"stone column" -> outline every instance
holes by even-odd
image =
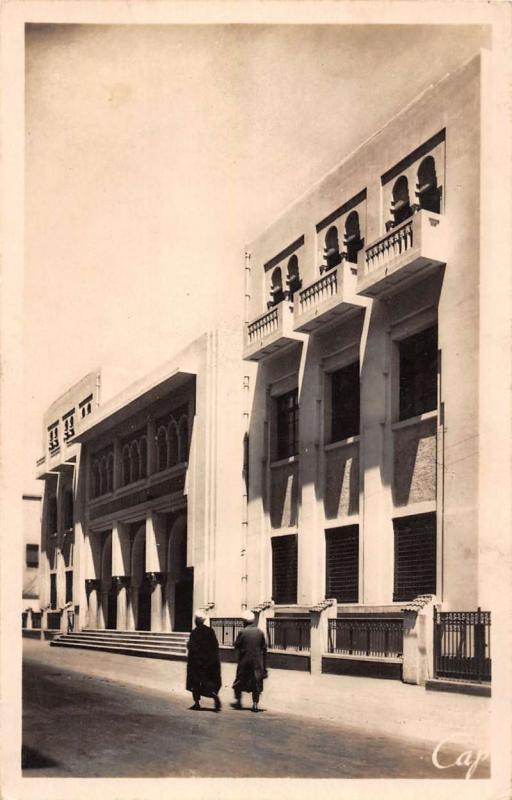
[[[119,630],[128,630],[129,602],[129,596],[130,576],[120,575],[122,576],[116,575],[113,579],[114,586],[116,587],[117,593],[117,609],[116,628]]]
[[[92,628],[98,628],[98,594],[100,583],[100,579],[86,579],[86,591],[88,607],[87,620],[87,627]]]
[[[328,621],[337,617],[337,600],[329,600],[324,603],[322,603],[310,610],[311,624],[310,634],[311,638],[310,661],[311,674],[321,674],[322,670],[322,655],[327,652],[328,644]]]
[[[161,632],[163,629],[163,612],[164,590],[165,581],[166,577],[165,573],[158,572],[147,573],[151,583],[151,631]]]

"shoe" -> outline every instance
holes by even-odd
[[[236,710],[240,710],[242,709],[242,705],[240,701],[236,701],[236,702],[231,703],[231,707]]]
[[[201,710],[200,704],[197,702],[191,706],[189,710],[193,710],[198,711],[196,710]]]
[[[214,709],[217,713],[218,712],[221,710],[222,706],[220,699],[218,696],[219,695],[214,695]]]
[[[257,713],[259,710],[258,705],[255,703],[253,703],[251,710],[252,712]]]

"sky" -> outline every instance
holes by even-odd
[[[488,43],[485,30],[477,26],[203,25],[136,26],[39,25],[26,28],[25,264],[24,285],[25,471],[27,485],[32,486],[36,460],[42,453],[42,416],[50,403],[87,372],[101,367],[103,401],[166,360],[206,329],[229,322],[242,325],[244,247],[314,183],[432,83],[458,67]]]

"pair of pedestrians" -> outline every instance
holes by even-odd
[[[221,672],[218,640],[212,628],[205,625],[206,615],[203,611],[196,611],[194,616],[195,626],[188,643],[187,678],[186,687],[192,694],[194,702],[191,710],[200,710],[200,697],[213,698],[215,711],[221,711],[221,702],[218,695],[221,685]],[[251,692],[253,701],[252,711],[257,713],[260,695],[263,690],[263,680],[267,677],[266,664],[266,643],[264,633],[255,626],[255,618],[253,612],[247,611],[242,614],[244,629],[239,633],[234,645],[238,659],[236,676],[233,685],[235,696],[234,708],[241,709],[242,692]]]

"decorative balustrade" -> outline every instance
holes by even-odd
[[[335,296],[338,291],[338,271],[335,269],[324,274],[316,281],[298,292],[299,300],[299,313],[303,313],[317,305],[328,298]]]
[[[265,338],[273,333],[277,332],[279,327],[279,307],[275,306],[267,312],[248,324],[247,329],[248,340],[250,344]]]
[[[216,634],[218,641],[221,646],[232,647],[239,633],[243,628],[244,624],[241,618],[210,618],[210,626]]]
[[[403,619],[385,618],[340,617],[328,620],[328,653],[382,657],[398,657],[403,655]]]
[[[414,245],[413,220],[412,217],[398,227],[393,229],[383,237],[366,249],[365,261],[366,263],[366,272],[370,272],[377,269],[391,259],[404,253]]]
[[[269,646],[269,650],[291,650],[299,652],[310,652],[310,621],[309,617],[303,618],[297,618],[275,617],[267,620],[267,631]]]
[[[438,612],[434,607],[434,676],[458,680],[464,680],[480,682],[491,680],[491,644],[490,640],[491,622],[491,612],[478,610],[471,612]]]
[[[370,297],[377,297],[383,295],[412,280],[421,279],[446,263],[446,245],[443,229],[444,222],[443,215],[421,209],[399,225],[365,247],[365,258],[359,262],[357,288],[358,294]]]

